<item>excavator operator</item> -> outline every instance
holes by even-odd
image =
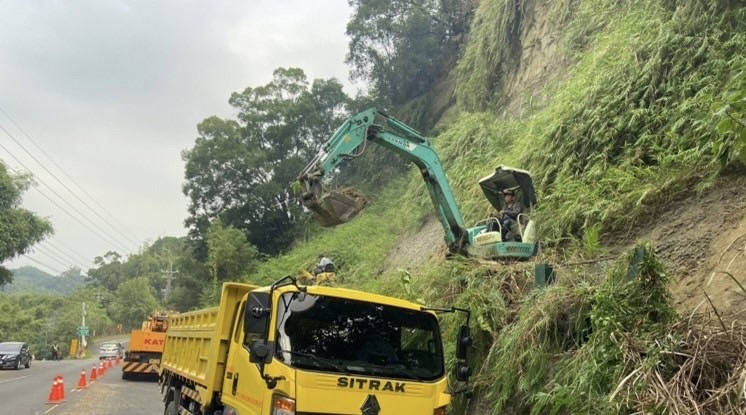
[[[519,237],[516,231],[518,215],[523,212],[523,208],[520,202],[514,200],[515,192],[509,188],[503,191],[505,202],[500,212],[498,212],[497,217],[500,222],[500,225],[502,241],[515,241]],[[490,225],[490,231],[496,231],[497,224],[493,222]]]

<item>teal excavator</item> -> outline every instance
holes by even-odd
[[[499,165],[492,174],[481,179],[479,184],[488,201],[499,213],[505,203],[503,192],[510,189],[525,209],[518,217],[514,228],[510,230],[514,238],[508,241],[502,239],[501,224],[498,218],[488,218],[467,229],[440,161],[430,141],[415,130],[381,111],[371,108],[356,115],[345,122],[327,142],[321,151],[300,174],[301,198],[303,205],[312,212],[316,219],[322,226],[329,227],[347,222],[356,216],[365,206],[365,199],[355,191],[324,191],[324,183],[333,171],[343,162],[360,156],[368,143],[379,145],[398,154],[414,163],[419,169],[445,233],[445,241],[451,253],[486,259],[527,259],[537,254],[539,245],[535,239],[534,222],[530,216],[537,202],[531,175],[526,171]]]

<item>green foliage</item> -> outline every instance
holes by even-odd
[[[225,281],[245,274],[256,267],[258,253],[255,247],[248,243],[244,234],[239,230],[229,226],[225,226],[218,218],[211,225],[208,231],[208,262],[212,278],[221,281]]]
[[[41,241],[53,232],[52,227],[48,220],[39,217],[32,212],[21,207],[22,195],[32,183],[32,178],[27,175],[11,175],[4,163],[0,162],[0,264],[25,253],[35,244]],[[12,281],[11,272],[0,265],[0,287]]]
[[[220,299],[220,291],[223,281],[229,281],[238,280],[255,269],[258,263],[258,253],[255,247],[248,242],[245,235],[239,230],[229,226],[225,226],[220,219],[216,219],[210,226],[208,233],[208,259],[207,263],[211,273],[211,283],[204,285],[200,301],[203,306],[216,305]]]
[[[626,413],[640,403],[609,398],[622,379],[635,369],[626,365],[625,355],[632,353],[649,354],[653,360],[659,355],[655,352],[661,345],[660,340],[666,337],[676,317],[668,286],[669,278],[660,262],[654,256],[652,246],[640,245],[618,261],[601,286],[593,290],[590,297],[592,307],[589,314],[592,330],[586,341],[572,353],[563,355],[555,364],[553,377],[535,397],[531,414],[554,413]],[[637,276],[630,280],[631,273]]]
[[[137,277],[128,280],[119,285],[117,289],[113,300],[110,307],[110,312],[113,319],[128,328],[138,327],[147,315],[160,308],[160,304],[154,295],[154,291],[147,277]]]
[[[132,277],[135,275],[123,265],[121,255],[114,251],[109,251],[102,256],[98,256],[93,260],[96,267],[88,270],[88,275],[95,284],[103,287],[110,291],[114,291],[118,286],[128,278]]]
[[[303,70],[295,68],[275,70],[273,80],[266,85],[248,88],[231,96],[230,103],[238,112],[237,120],[209,117],[198,125],[199,135],[193,148],[183,152],[182,157],[186,164],[183,191],[189,198],[189,217],[186,221],[191,239],[196,242],[198,259],[205,261],[207,253],[207,233],[211,221],[218,217],[226,224],[243,231],[250,242],[262,252],[275,254],[287,248],[295,235],[294,223],[301,210],[290,187],[302,169],[320,149],[321,143],[334,132],[344,119],[349,98],[344,94],[341,84],[334,79],[313,81],[310,85]]]
[[[83,302],[87,305],[86,325],[90,328],[92,335],[111,334],[116,330],[105,309],[101,303],[96,302],[96,289],[92,287],[84,287],[68,295],[30,293],[0,294],[0,341],[23,341],[29,343],[33,354],[38,359],[47,359],[51,357],[51,348],[54,343],[58,344],[63,353],[67,353],[70,342],[76,335],[76,328],[81,325]]]
[[[414,2],[403,0],[351,0],[353,15],[347,25],[347,35],[351,38],[346,62],[352,66],[353,78],[364,79],[369,82],[376,95],[387,107],[400,108],[411,100],[426,94],[432,89],[438,79],[447,73],[441,68],[456,56],[460,42],[467,31],[472,5],[472,1],[444,0],[427,0]]]
[[[503,1],[480,1],[471,26],[471,40],[467,45],[463,55],[458,64],[458,85],[456,90],[459,104],[467,111],[482,111],[498,103],[506,72],[513,69],[521,53],[520,37],[523,13],[525,13],[526,0],[507,0]]]
[[[716,128],[718,139],[713,142],[713,151],[724,168],[737,157],[742,163],[746,163],[746,59],[742,56],[736,56],[731,63],[732,68],[738,71],[727,84],[720,99],[714,103]]]
[[[576,62],[562,80],[543,93],[552,97],[545,108],[535,108],[530,117],[518,120],[507,115],[495,120],[493,113],[501,110],[499,99],[499,82],[488,77],[499,77],[510,64],[511,43],[519,32],[510,29],[520,18],[525,2],[482,2],[476,13],[471,40],[460,63],[458,81],[459,101],[467,108],[492,112],[461,115],[436,141],[467,223],[484,218],[489,212],[475,183],[495,165],[506,164],[531,170],[539,193],[538,219],[540,235],[545,242],[562,241],[597,223],[601,233],[629,229],[667,200],[688,191],[695,182],[707,183],[720,167],[717,161],[731,162],[740,149],[736,143],[736,122],[723,122],[726,136],[716,134],[711,108],[723,94],[739,99],[737,94],[721,93],[727,85],[738,91],[740,83],[728,80],[743,67],[739,52],[746,47],[744,8],[726,8],[722,3],[693,1],[669,2],[590,0],[576,3],[558,2],[553,12],[559,26],[567,28],[562,41],[568,58]]]
[[[76,268],[72,268],[70,272],[66,272],[59,276],[53,276],[34,267],[27,266],[12,270],[13,274],[13,282],[3,287],[2,291],[10,293],[20,292],[53,294],[69,294],[85,285],[86,281],[85,277],[80,274],[80,270]]]
[[[416,228],[417,221],[426,213],[400,203],[396,196],[405,184],[403,179],[393,180],[390,186],[378,197],[369,197],[371,203],[353,221],[329,230],[314,224],[310,226],[306,240],[298,243],[286,254],[271,258],[259,265],[256,272],[246,278],[249,283],[266,284],[286,275],[298,275],[304,270],[310,271],[316,262],[320,253],[324,253],[333,260],[338,271],[337,275],[347,284],[358,287],[375,286],[375,279],[383,270],[381,265],[397,242],[398,237]]]
[[[746,45],[746,38],[722,21],[727,12],[716,8],[701,10],[701,14],[686,13],[699,2],[689,2],[673,10],[655,2],[634,2],[635,7],[618,11],[612,15],[605,30],[597,35],[575,68],[573,77],[558,91],[552,106],[535,117],[543,123],[538,142],[545,150],[531,153],[524,162],[538,177],[540,190],[546,195],[543,212],[554,212],[543,222],[544,230],[551,238],[558,238],[592,223],[601,223],[607,228],[620,229],[631,225],[660,201],[686,190],[690,183],[708,174],[717,155],[712,151],[716,137],[708,125],[713,93],[719,90],[730,69],[729,57]]]

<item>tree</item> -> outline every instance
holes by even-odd
[[[220,218],[225,225],[241,230],[252,244],[264,253],[275,254],[287,248],[293,239],[296,219],[301,211],[290,186],[302,169],[319,150],[321,143],[330,136],[346,117],[348,99],[337,79],[314,80],[310,87],[303,70],[296,68],[280,68],[274,71],[273,80],[268,84],[232,94],[229,103],[239,111],[236,121],[213,117],[207,118],[198,125],[198,137],[193,148],[182,153],[185,164],[185,180],[183,191],[190,198],[189,215],[186,221],[191,239],[196,242],[196,253],[201,260],[206,260],[208,228],[214,219]]]
[[[237,280],[254,269],[258,263],[258,251],[246,239],[245,235],[240,231],[229,226],[225,227],[220,219],[216,219],[210,226],[208,234],[208,264],[213,284],[204,287],[202,299],[203,306],[219,302],[220,288],[222,281]]]
[[[147,315],[160,308],[160,305],[154,294],[154,291],[147,277],[135,277],[124,282],[117,288],[115,297],[112,302],[110,309],[112,319],[116,322],[130,328],[138,327],[147,316]]]
[[[21,195],[32,184],[31,175],[14,175],[9,174],[6,166],[0,161],[0,264],[17,256],[25,254],[31,247],[53,233],[52,227],[48,220],[39,217],[34,213],[20,207],[22,201]],[[12,282],[12,272],[0,265],[0,286]]]
[[[103,256],[97,256],[94,260],[94,264],[98,267],[89,269],[88,276],[93,280],[95,284],[102,286],[111,291],[116,290],[119,285],[129,277],[134,275],[127,275],[126,269],[123,265],[121,255],[114,251],[109,251]]]
[[[346,28],[350,41],[346,62],[351,65],[353,78],[368,80],[375,91],[384,102],[394,108],[400,108],[410,100],[425,94],[434,86],[439,77],[444,76],[454,63],[464,36],[468,29],[473,7],[473,1],[467,0],[348,0],[354,11]]]
[[[208,234],[208,262],[211,274],[214,279],[221,281],[239,278],[256,267],[258,255],[257,249],[247,241],[245,235],[240,231],[229,226],[225,227],[221,221],[218,219],[211,224]]]

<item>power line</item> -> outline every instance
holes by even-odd
[[[86,259],[86,255],[81,254],[73,249],[67,246],[63,243],[58,247],[52,244],[51,240],[58,240],[53,233],[49,238],[44,240],[39,243],[41,244],[46,243],[48,247],[53,248],[61,254],[68,258],[74,262],[88,263],[92,261]],[[22,174],[22,173],[10,166],[5,167],[12,172],[17,175]],[[42,196],[46,196],[36,188],[33,188],[42,194]],[[78,257],[73,259],[73,256]],[[65,250],[61,249],[65,247]],[[60,209],[65,210],[60,207]]]
[[[98,236],[108,244],[115,246],[117,246],[124,251],[127,251],[128,249],[117,243],[107,239],[107,237],[103,236],[71,214],[65,209],[61,207],[58,203],[42,192],[38,188],[34,187],[34,189],[67,214],[87,229]],[[36,178],[50,190],[54,194],[69,206],[77,213],[98,228],[96,224],[92,222],[76,208],[69,203],[66,199],[59,195],[56,191],[37,176]],[[31,174],[31,170],[5,147],[5,146],[0,143],[0,147],[5,151]],[[1,124],[0,129],[6,132],[9,136],[10,134]],[[107,232],[101,231],[105,234]]]
[[[49,259],[59,264],[65,268],[63,269],[68,269],[75,264],[66,263],[66,261],[58,256],[56,256],[43,249],[37,245],[31,249],[35,250],[34,251],[39,253],[45,256]]]
[[[53,199],[37,188],[35,186],[33,189],[37,191],[41,195],[48,200],[62,211],[72,218],[82,226],[87,229],[100,238],[108,244],[117,245],[116,243],[113,243],[104,236],[103,236],[94,229],[82,222],[76,217],[66,209],[61,206]],[[4,150],[27,170],[29,169],[15,156],[4,146],[0,143],[0,147]],[[58,197],[64,201],[66,200],[56,192],[47,184],[43,180],[39,179],[39,183],[40,182],[50,190]],[[84,216],[73,207],[73,208],[79,215]],[[121,249],[121,245],[119,248]]]
[[[138,247],[138,243],[133,241],[126,235],[112,225],[87,203],[74,192],[42,163],[30,152],[11,134],[1,125],[0,126],[20,148],[40,166],[72,195],[107,225],[121,235],[127,240]],[[5,111],[0,108],[0,109],[22,133],[24,133],[30,141],[36,145],[25,132]],[[42,150],[46,157],[52,160],[52,159]],[[62,169],[58,166],[61,171]]]
[[[89,259],[87,259],[86,255],[81,254],[63,243],[58,244],[60,245],[56,245],[56,248],[62,252],[66,252],[71,258],[75,257],[76,260],[85,263],[93,262]],[[52,239],[59,242],[55,236],[56,235],[51,235],[49,239],[44,241],[50,244]]]
[[[70,261],[72,265],[78,267],[82,270],[83,268],[79,263],[79,261],[66,254],[61,250],[55,246],[50,243],[46,243],[44,247],[54,252],[54,254],[63,259],[67,261]],[[36,245],[38,248],[41,244]]]
[[[56,270],[52,267],[25,254],[25,258],[29,260],[50,270],[57,275],[62,275],[62,272]]]

